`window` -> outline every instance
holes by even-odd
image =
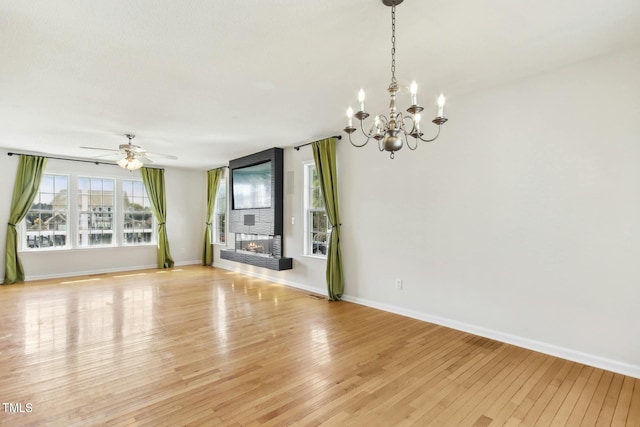
[[[304,196],[305,218],[305,255],[326,257],[331,228],[326,214],[324,201],[321,190],[315,164],[312,162],[304,164],[304,171],[305,185]]]
[[[216,194],[216,198],[212,221],[213,227],[212,227],[214,235],[212,241],[217,244],[225,244],[226,240],[226,221],[227,195],[226,180],[223,176],[219,182],[218,188]]]
[[[93,177],[74,174],[44,173],[38,193],[30,209],[19,227],[19,238],[21,250],[76,249],[144,245],[155,244],[157,240],[156,224],[149,199],[142,181],[115,176],[111,177]]]
[[[123,180],[123,245],[129,245],[148,244],[154,242],[154,227],[153,214],[148,196],[146,190],[142,181],[132,180]]]
[[[68,176],[62,175],[44,174],[39,190],[30,209],[26,215],[24,222],[26,242],[23,239],[23,247],[27,249],[65,247],[67,243],[68,192]]]
[[[78,177],[78,184],[77,198],[78,226],[77,247],[100,246],[110,246],[115,244],[114,237],[114,220],[113,215],[115,211],[115,196],[114,192],[115,184],[115,180],[108,178]]]

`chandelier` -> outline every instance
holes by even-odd
[[[438,126],[436,135],[431,139],[424,139],[420,128],[421,112],[425,109],[417,103],[417,85],[414,80],[410,85],[411,105],[407,110],[408,116],[397,111],[396,100],[396,95],[399,89],[395,74],[395,53],[396,49],[395,26],[395,8],[404,0],[382,0],[383,4],[391,7],[392,36],[391,41],[392,46],[391,53],[391,80],[388,90],[390,97],[389,112],[388,117],[384,115],[377,115],[368,131],[365,131],[364,122],[369,116],[364,107],[365,94],[363,88],[358,92],[359,110],[355,114],[350,106],[347,111],[348,123],[344,130],[349,136],[350,143],[355,147],[364,147],[372,138],[378,141],[378,147],[380,151],[388,151],[392,160],[395,156],[395,152],[401,149],[405,143],[412,150],[417,150],[418,140],[429,142],[433,141],[439,136],[440,126],[448,120],[444,115],[445,96],[441,94],[438,100],[438,109],[437,116],[431,121]],[[363,143],[359,144],[353,143],[351,135],[357,130],[353,125],[353,116],[360,121],[360,128],[366,139]],[[413,146],[411,145],[409,137],[413,138]]]

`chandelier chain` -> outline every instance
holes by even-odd
[[[396,41],[395,34],[395,2],[393,2],[392,7],[392,35],[391,39],[392,45],[391,53],[392,59],[391,69],[392,77],[392,82],[394,85],[397,81],[396,82],[395,71],[395,49],[396,51],[395,45]]]

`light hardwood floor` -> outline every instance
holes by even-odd
[[[192,266],[170,270],[153,270],[42,281],[0,287],[0,401],[0,425],[143,425],[154,426],[199,425],[310,425],[400,426],[589,425],[640,426],[640,380],[552,357],[427,323],[346,302],[331,303],[295,289],[214,268]]]

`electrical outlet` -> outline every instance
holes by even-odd
[[[295,225],[295,217],[291,217],[291,225]]]
[[[395,282],[395,288],[398,290],[402,290],[403,288],[403,284],[402,279],[396,279]]]

